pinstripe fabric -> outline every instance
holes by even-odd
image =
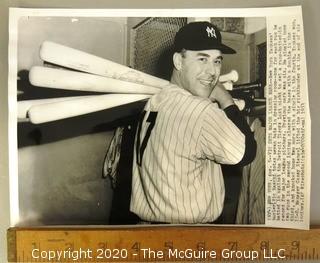
[[[261,121],[258,119],[256,119],[251,126],[254,131],[254,136],[256,140],[257,144],[257,152],[255,160],[250,164],[244,167],[240,194],[237,214],[236,221],[237,224],[263,224],[265,221],[265,153],[266,133],[265,128],[261,126]]]
[[[202,223],[214,221],[222,212],[224,197],[224,184],[220,164],[236,164],[242,159],[245,148],[245,138],[241,132],[227,117],[224,112],[208,99],[193,96],[188,92],[176,86],[174,86],[163,90],[151,98],[145,107],[146,113],[143,119],[140,133],[136,137],[136,141],[143,141],[150,125],[147,120],[150,112],[157,112],[157,117],[142,158],[141,166],[137,165],[136,153],[134,157],[132,191],[130,210],[139,216],[142,220],[151,221],[177,223]]]

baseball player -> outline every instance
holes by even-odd
[[[146,105],[140,119],[137,130],[134,153],[132,187],[130,210],[140,217],[142,221],[158,223],[212,223],[218,218],[223,208],[225,190],[221,168],[221,164],[235,164],[244,165],[252,161],[255,155],[256,145],[253,135],[245,120],[235,105],[231,96],[218,81],[224,53],[231,54],[236,52],[221,42],[221,35],[217,27],[207,22],[195,22],[188,24],[179,30],[175,37],[173,61],[174,66],[171,78],[172,86],[164,89],[149,100]]]

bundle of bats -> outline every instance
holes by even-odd
[[[107,109],[147,99],[164,88],[168,88],[172,84],[168,81],[94,55],[62,45],[48,41],[44,41],[40,48],[40,56],[42,60],[57,65],[64,67],[62,68],[56,68],[41,66],[33,66],[29,72],[29,80],[32,85],[40,87],[69,90],[85,91],[101,93],[101,95],[93,95],[69,97],[31,100],[18,101],[18,120],[23,120],[28,119],[31,123],[38,124],[77,116]],[[233,85],[238,79],[238,73],[233,70],[230,73],[220,76],[219,81],[225,86],[227,90],[232,90]],[[236,105],[241,109],[245,108],[244,101],[235,99]],[[68,68],[72,70],[64,69]]]

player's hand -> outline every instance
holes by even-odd
[[[231,105],[235,104],[234,103],[233,99],[230,94],[224,87],[221,83],[218,82],[215,86],[209,97],[210,100],[218,103],[221,109],[224,109]]]

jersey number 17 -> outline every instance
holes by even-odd
[[[140,135],[144,118],[146,114],[146,111],[143,111],[140,118],[138,128],[137,134],[136,151],[136,155],[137,165],[141,166],[142,160],[143,155],[149,139],[151,134],[151,132],[154,127],[156,120],[158,112],[150,112],[146,121],[147,122],[151,123],[150,124],[147,129],[146,133],[141,144]]]

